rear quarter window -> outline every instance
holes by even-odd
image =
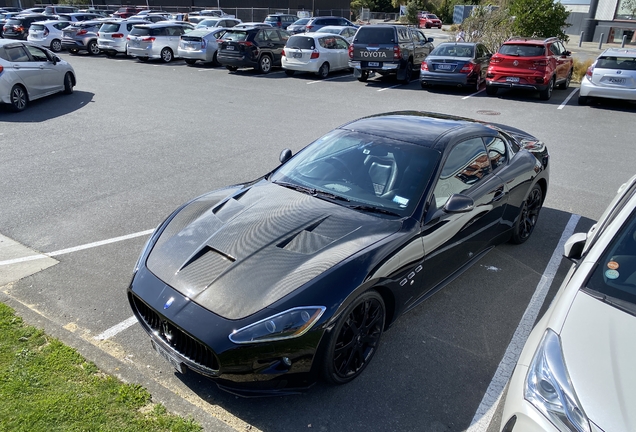
[[[150,33],[150,29],[146,27],[132,27],[134,28],[130,31],[130,35],[135,36],[148,36]]]

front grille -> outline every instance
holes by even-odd
[[[219,371],[219,362],[214,352],[204,344],[185,332],[162,316],[133,294],[132,297],[133,302],[140,316],[148,327],[170,347],[184,357],[204,368],[214,371]]]

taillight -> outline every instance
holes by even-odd
[[[144,37],[146,38],[142,38],[141,41],[146,42],[154,42],[156,38],[154,37]]]
[[[429,71],[429,69],[427,64],[424,60],[424,62],[422,62],[421,67],[421,71]]]
[[[87,30],[83,29],[79,31],[75,34],[78,36],[83,35],[87,33]]]
[[[49,34],[49,30],[46,28],[45,27],[43,35],[46,36],[50,35]]]
[[[18,32],[22,32],[24,31],[24,27],[22,26],[18,26],[14,29]]]
[[[306,25],[306,31],[308,32],[312,31],[310,30],[315,26],[311,25]]]
[[[394,59],[400,59],[401,57],[401,53],[399,45],[396,45],[393,47]]]
[[[243,41],[238,43],[241,47],[242,46],[248,47],[253,46],[253,43],[249,41]]]
[[[122,38],[125,36],[121,33],[115,33],[110,36],[114,39],[115,38]]]
[[[353,58],[354,48],[352,43],[350,46],[349,44],[348,53],[350,58]]]
[[[281,53],[281,54],[284,58],[286,55],[284,48]]]
[[[587,68],[586,75],[586,77],[591,78],[593,76],[593,72],[595,64],[592,64],[591,66]]]
[[[206,48],[207,44],[206,40],[205,39],[201,39],[201,48]]]
[[[490,63],[498,63],[502,62],[502,58],[496,55],[495,55],[491,57]]]
[[[3,67],[4,66],[0,65],[0,73],[2,73],[3,69]]]
[[[316,50],[315,49],[312,53],[310,58],[312,59],[316,59],[319,58],[320,55],[318,51]]]
[[[465,64],[464,65],[460,71],[460,73],[464,73],[469,74],[475,69],[477,65],[475,63],[469,62]]]

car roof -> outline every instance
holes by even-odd
[[[35,24],[48,25],[57,23],[61,22],[63,22],[65,21],[46,19],[48,20],[38,21],[37,21],[31,24]]]
[[[607,49],[601,53],[599,57],[607,56],[626,57],[636,57],[636,49],[632,48],[609,48]]]
[[[506,44],[525,44],[540,45],[557,41],[560,39],[553,37],[542,39],[533,38],[517,37],[511,37],[503,43]]]

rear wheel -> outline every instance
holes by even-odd
[[[535,185],[529,193],[527,198],[522,204],[518,218],[513,228],[513,235],[510,241],[515,244],[520,244],[529,239],[536,225],[540,211],[542,207],[543,197],[542,189],[539,185]]]
[[[369,76],[369,72],[367,71],[362,71],[360,77],[356,78],[361,82],[365,82],[368,80]]]
[[[28,103],[28,96],[24,88],[20,85],[14,85],[11,90],[10,97],[11,107],[13,111],[18,112],[23,111],[26,107]]]
[[[61,41],[57,39],[55,39],[51,42],[50,47],[51,51],[56,52],[56,53],[61,51],[62,49]]]
[[[322,64],[317,74],[319,77],[319,78],[323,79],[327,78],[327,77],[329,73],[329,64],[325,62],[325,63]]]
[[[185,59],[186,64],[190,65],[194,65],[196,64],[196,60],[194,59]]]
[[[72,94],[74,89],[73,80],[70,72],[65,73],[64,82],[64,93],[67,94]]]
[[[87,47],[88,53],[91,55],[96,55],[100,54],[100,49],[98,46],[96,41],[90,41]]]
[[[256,67],[257,71],[263,74],[267,74],[271,71],[272,65],[272,58],[267,55],[263,55],[259,60],[257,68]]]
[[[487,95],[492,96],[497,94],[498,90],[498,88],[491,86],[486,85],[486,91]]]
[[[232,66],[226,66],[227,70],[232,71],[230,72],[234,72],[238,70],[238,67]]]
[[[413,66],[411,62],[409,61],[406,66],[405,75],[403,79],[400,81],[404,84],[409,84],[411,80],[411,78],[413,71]]]
[[[220,64],[217,57],[217,52],[215,52],[213,56],[212,62],[211,62],[213,66],[220,66]]]
[[[171,49],[166,47],[162,49],[160,54],[163,62],[168,63],[172,61],[173,59],[173,53]]]
[[[293,70],[286,69],[285,72],[286,75],[289,76],[293,76],[295,73],[295,71]]]
[[[541,100],[548,100],[551,98],[554,87],[554,79],[552,78],[549,83],[545,90],[540,91],[539,96]]]

